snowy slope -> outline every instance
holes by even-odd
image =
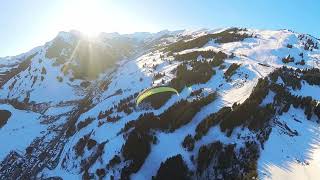
[[[46,132],[46,130],[44,126],[40,124],[39,119],[39,114],[31,112],[27,112],[15,109],[15,108],[9,105],[1,104],[0,109],[5,110],[9,110],[12,114],[7,123],[1,130],[1,142],[8,142],[8,143],[1,143],[1,152],[0,156],[1,162],[10,151],[24,152],[27,147],[31,142],[35,138]]]
[[[314,122],[316,118],[311,121],[306,121],[303,111],[291,107],[287,113],[278,117],[279,121],[288,125],[291,130],[297,131],[299,135],[292,137],[284,133],[282,128],[276,126],[272,131],[268,140],[265,146],[265,149],[262,153],[259,162],[261,173],[261,177],[267,179],[316,179],[320,176],[319,169],[320,156],[319,152],[320,148],[319,133],[319,123]]]
[[[238,158],[242,158],[240,151],[247,148],[246,143],[250,141],[259,144],[259,157],[256,161],[256,176],[262,179],[301,179],[318,177],[320,143],[318,139],[319,120],[315,113],[309,121],[301,109],[291,108],[281,115],[275,114],[267,125],[272,130],[265,142],[260,142],[258,137],[264,130],[254,131],[245,124],[235,127],[230,134],[217,124],[208,127],[208,131],[199,139],[195,141],[193,150],[190,151],[183,147],[182,143],[187,135],[196,136],[198,126],[209,116],[220,111],[223,107],[232,107],[235,103],[242,104],[249,98],[260,78],[266,77],[280,67],[284,66],[296,69],[320,68],[320,51],[315,47],[320,41],[312,37],[287,30],[266,30],[242,29],[238,32],[232,31],[228,34],[247,35],[242,39],[228,39],[224,33],[229,28],[216,30],[174,31],[162,31],[158,33],[138,33],[122,35],[116,33],[102,34],[94,40],[88,40],[78,31],[62,32],[52,41],[25,54],[14,57],[0,58],[0,76],[12,68],[18,67],[19,63],[31,55],[30,64],[12,75],[8,76],[0,90],[0,110],[9,110],[13,115],[0,130],[1,143],[8,139],[16,142],[0,148],[0,179],[10,176],[17,178],[39,178],[60,177],[64,179],[97,178],[110,179],[126,179],[125,172],[130,172],[128,177],[132,179],[149,179],[157,175],[162,164],[169,158],[180,154],[187,167],[193,173],[189,176],[194,179],[207,179],[206,174],[222,178],[223,172],[210,172],[209,168],[201,175],[198,170],[200,164],[197,160],[203,147],[214,142],[221,142],[224,147],[235,145],[234,151]],[[215,92],[217,94],[214,100],[200,107],[198,111],[183,124],[173,131],[158,128],[151,128],[146,131],[147,136],[156,137],[156,143],[148,142],[151,150],[143,158],[141,166],[131,172],[130,165],[134,160],[127,157],[125,149],[138,126],[131,123],[139,123],[142,114],[151,113],[158,117],[174,107],[179,101],[186,100],[191,103],[202,99]],[[215,61],[216,57],[177,60],[176,55],[197,53],[205,51],[221,52],[226,55],[221,65],[210,67],[214,73],[206,81],[185,86],[178,95],[174,95],[158,109],[136,107],[134,101],[137,94],[146,88],[162,85],[169,85],[178,78],[177,71],[186,63],[189,73],[196,70],[196,63],[203,63]],[[77,51],[79,42],[92,43],[98,50],[93,52],[106,52],[112,52],[110,57],[117,57],[116,62],[105,69],[95,78],[75,78],[72,66],[81,69],[83,61]],[[313,100],[319,102],[319,85],[312,85],[303,80],[301,89],[287,88],[291,94],[304,97],[311,96]],[[171,52],[166,49],[176,42],[189,43],[195,39],[222,33],[222,37],[210,38],[201,47],[188,45],[176,52]],[[54,46],[58,38],[64,46],[58,48],[55,57],[48,57],[49,48]],[[16,158],[23,163],[23,173],[18,173],[16,165],[10,167],[9,162]],[[273,102],[275,94],[270,91],[259,106],[265,106]],[[282,132],[284,124],[298,132],[298,136],[290,136]],[[240,65],[228,78],[226,74],[234,64]],[[288,55],[294,58],[294,62],[283,62]],[[26,152],[28,145],[33,147],[31,154]],[[111,165],[117,155],[119,162]],[[71,67],[65,74],[63,70],[67,66]],[[196,91],[202,92],[197,96],[192,95]],[[16,139],[23,134],[27,135],[22,139]],[[139,151],[139,147],[135,147],[132,151]],[[131,124],[130,130],[124,129]],[[159,78],[155,75],[164,73]],[[214,166],[213,159],[209,166]],[[9,151],[16,151],[19,155],[15,154]],[[57,64],[61,57],[63,61]],[[308,39],[312,39],[313,46]],[[304,64],[300,63],[304,59]]]

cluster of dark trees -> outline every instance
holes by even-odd
[[[84,152],[84,149],[88,143],[91,134],[90,133],[83,136],[83,137],[79,139],[79,140],[74,147],[74,149],[77,157],[78,156],[82,156]]]
[[[126,98],[120,100],[120,101],[116,106],[117,112],[123,112],[127,114],[129,114],[133,112],[133,109],[135,105],[134,98],[139,94],[137,93],[134,94]]]
[[[124,127],[123,131],[127,131],[133,127],[140,131],[147,132],[152,129],[172,132],[182,126],[191,121],[195,114],[200,111],[202,107],[214,101],[216,97],[216,93],[213,93],[207,96],[197,99],[190,102],[186,100],[182,100],[176,103],[169,108],[160,115],[156,116],[152,113],[147,113],[140,116],[137,120],[128,122]]]
[[[190,151],[194,150],[195,142],[208,132],[209,128],[220,123],[221,130],[226,132],[230,136],[234,128],[240,126],[246,126],[251,130],[257,132],[257,137],[261,146],[268,137],[270,132],[270,121],[275,114],[288,111],[291,104],[295,107],[304,109],[308,120],[314,114],[320,118],[320,105],[310,97],[299,97],[291,95],[287,88],[288,87],[300,88],[299,84],[302,79],[316,84],[320,83],[317,78],[313,78],[310,74],[318,74],[319,70],[315,69],[309,70],[295,70],[284,67],[270,74],[269,77],[259,80],[248,99],[243,104],[235,104],[231,107],[225,107],[216,113],[210,115],[197,125],[195,138],[190,135],[187,135],[181,145],[187,150]],[[200,147],[197,160],[197,176],[205,178],[212,178],[221,177],[224,179],[236,179],[257,178],[257,160],[259,156],[259,144],[254,141],[247,141],[245,146],[237,150],[233,144],[225,145],[220,142],[215,142],[211,144]],[[132,156],[136,158],[140,157],[140,160],[135,160],[140,167],[150,151],[150,145],[154,138],[150,130],[155,129],[171,132],[189,122],[199,109],[210,101],[204,100],[194,104],[184,101],[180,101],[171,107],[161,115],[156,116],[152,113],[141,115],[139,119],[126,124],[124,131],[128,131],[133,128],[133,133],[127,141],[134,143],[139,140],[141,151],[137,146],[133,147],[135,151],[143,152],[143,154]],[[182,166],[182,158],[175,157],[162,164],[155,178],[166,177],[175,167],[170,165],[173,162]],[[276,93],[273,103],[262,106],[260,105],[270,90]],[[285,85],[280,85],[276,83],[279,76],[284,80]],[[181,175],[188,175],[188,169],[181,168]],[[131,165],[131,173],[137,171],[139,167]],[[126,151],[132,151],[128,147]],[[129,154],[133,152],[125,152]],[[182,178],[189,178],[187,176]]]
[[[193,150],[195,145],[195,141],[192,136],[193,135],[189,134],[184,138],[184,142],[183,140],[182,145],[186,150],[191,151]]]
[[[280,68],[276,70],[272,73],[269,76],[272,81],[272,82],[276,82],[279,76],[284,81],[285,85],[291,87],[295,90],[297,89],[301,89],[301,81],[303,80],[307,82],[308,84],[313,85],[320,85],[320,69],[314,68],[310,69],[306,69],[302,70],[297,68],[297,69],[293,70],[295,69],[290,68],[283,66],[285,67]]]
[[[220,62],[227,58],[228,57],[227,54],[223,53],[222,51],[216,52],[212,50],[207,50],[209,51],[193,51],[188,53],[178,54],[177,54],[174,56],[175,60],[179,61],[183,61],[196,60],[200,55],[202,58],[209,59],[213,59]]]
[[[297,89],[301,89],[301,80],[299,77],[300,74],[296,71],[290,68],[288,68],[284,66],[285,67],[276,70],[269,75],[269,76],[272,81],[272,82],[276,82],[278,80],[279,76],[285,84],[286,86],[290,87],[295,90]]]
[[[218,44],[224,43],[235,42],[242,41],[247,38],[251,38],[254,37],[253,34],[244,33],[240,33],[240,31],[247,31],[247,29],[245,28],[231,28],[227,30],[219,33],[215,36],[209,38],[214,39],[215,39],[215,43],[220,43]]]
[[[245,40],[243,39],[252,37],[252,35],[245,33],[238,33],[241,31],[246,31],[246,29],[232,28],[231,28],[224,31],[217,33],[204,35],[194,39],[187,41],[181,40],[166,47],[165,51],[172,52],[179,52],[183,50],[188,49],[203,47],[206,44],[211,40],[215,40],[216,43],[224,43],[240,41]]]
[[[107,90],[109,85],[111,82],[111,80],[109,79],[105,80],[104,79],[101,83],[100,81],[99,88],[101,91],[106,91]]]
[[[91,123],[92,123],[95,118],[89,117],[85,119],[86,120],[80,121],[77,125],[77,130],[79,131],[83,128],[90,124]]]
[[[62,82],[63,81],[63,77],[59,76],[58,76],[55,78],[59,81],[57,82]]]
[[[75,152],[77,157],[80,156],[82,156],[84,152],[86,146],[88,150],[90,150],[97,145],[97,141],[94,140],[90,138],[91,133],[88,134],[84,135],[83,137],[79,139],[79,140],[74,147]],[[100,144],[99,145],[100,147]]]
[[[302,79],[306,81],[311,85],[320,85],[320,69],[314,68],[310,69],[304,70],[301,71],[303,75],[302,74]]]
[[[293,46],[291,44],[287,44],[286,48],[287,47],[288,48],[292,48]]]
[[[33,87],[38,78],[38,76],[34,76],[33,79],[31,87]],[[31,75],[31,77],[32,77],[32,76]]]
[[[304,112],[307,118],[307,119],[311,119],[313,113],[318,116],[319,119],[320,115],[318,109],[320,108],[318,103],[309,96],[305,97],[299,96],[295,96],[293,95],[289,92],[288,91],[284,85],[281,85],[273,83],[270,85],[270,89],[274,92],[276,92],[276,94],[274,98],[274,105],[278,107],[279,107],[278,113],[281,114],[288,111],[291,105],[295,108],[299,108],[304,109]]]
[[[121,160],[120,156],[116,155],[111,159],[110,159],[109,163],[107,165],[107,169],[109,169],[113,167],[121,162]]]
[[[9,89],[10,90],[12,90],[17,82],[17,79],[16,79],[10,84]]]
[[[273,107],[269,106],[263,107],[259,106],[268,93],[268,87],[269,83],[267,78],[263,78],[265,79],[260,79],[248,98],[241,104],[234,104],[232,107],[232,111],[224,117],[225,118],[221,121],[220,126],[222,131],[228,131],[231,135],[233,128],[242,125],[247,125],[250,130],[260,130],[270,119],[272,117]]]
[[[122,153],[125,161],[130,162],[126,166],[122,168],[121,173],[121,179],[130,179],[131,174],[136,172],[140,169],[151,150],[151,143],[153,139],[153,135],[149,132],[150,127],[152,127],[152,123],[160,120],[152,113],[148,113],[140,116],[138,120],[129,122],[125,126],[124,131],[128,130],[134,126],[134,128],[129,134],[126,140],[126,142],[122,148]]]
[[[259,65],[267,67],[270,67],[270,65],[262,63],[258,63]]]
[[[202,107],[214,101],[216,97],[216,93],[213,93],[205,97],[200,98],[191,102],[187,101],[188,100],[183,100],[177,103],[172,106],[159,116],[160,120],[159,122],[160,124],[159,128],[163,130],[167,130],[171,132],[172,132],[191,121],[194,116],[198,112],[200,111]]]
[[[304,44],[304,48],[305,50],[309,50],[312,51],[314,49],[318,49],[318,43],[314,43],[312,39],[307,39],[306,43]]]
[[[197,96],[201,95],[201,94],[203,90],[203,88],[200,88],[200,89],[192,91],[190,94],[190,96]]]
[[[137,172],[143,164],[151,149],[151,144],[154,140],[154,136],[151,130],[159,130],[172,132],[176,129],[182,126],[191,121],[195,114],[200,111],[201,108],[214,100],[216,96],[214,93],[196,100],[190,102],[186,100],[182,100],[178,102],[172,106],[167,110],[160,115],[156,116],[152,113],[147,113],[140,116],[137,120],[128,122],[122,131],[123,132],[129,132],[126,142],[122,149],[122,153],[125,161],[129,161],[129,164],[123,168],[121,174],[121,178],[125,179],[129,178],[130,174]],[[133,129],[130,131],[128,130]]]
[[[211,144],[200,147],[197,160],[197,172],[196,176],[204,178],[213,178],[218,177],[236,179],[257,178],[257,173],[256,168],[260,150],[259,145],[263,146],[270,133],[270,121],[276,113],[280,114],[289,110],[291,104],[296,108],[303,108],[308,119],[314,114],[320,119],[320,104],[315,101],[310,97],[302,97],[294,96],[288,91],[288,87],[295,89],[300,89],[302,79],[309,83],[319,85],[319,79],[314,76],[320,73],[319,69],[299,70],[295,70],[284,67],[275,71],[265,78],[259,80],[249,97],[241,104],[236,103],[231,107],[225,107],[201,121],[196,128],[196,133],[194,137],[190,134],[186,136],[181,145],[187,150],[190,151],[194,150],[195,142],[200,139],[208,132],[209,128],[219,124],[222,131],[227,133],[229,137],[235,127],[244,126],[257,133],[257,138],[260,143],[253,141],[246,142],[245,146],[237,150],[233,144],[225,145],[218,141]],[[159,130],[168,132],[172,132],[191,121],[192,119],[201,108],[214,100],[217,94],[212,94],[205,97],[201,97],[191,102],[183,100],[176,103],[161,114],[156,116],[152,113],[147,113],[140,116],[137,120],[128,122],[122,130],[127,140],[122,149],[123,160],[126,164],[121,171],[121,179],[129,179],[131,174],[136,172],[140,169],[151,150],[151,143],[156,143],[154,130]],[[169,159],[164,163],[161,164],[155,179],[167,178],[170,173],[176,172],[177,178],[187,179],[191,176],[183,161],[182,157],[178,155]],[[272,103],[262,106],[261,104],[270,90],[276,94]],[[284,80],[284,85],[277,84],[276,82],[280,76]],[[121,160],[120,156],[116,156],[113,164],[119,164]],[[192,93],[194,95],[201,94],[201,89]],[[176,166],[182,167],[177,171]]]
[[[282,62],[286,64],[292,62],[294,62],[295,58],[294,60],[294,57],[292,57],[289,55],[286,57],[282,58]]]
[[[159,126],[158,125],[159,117],[158,117],[152,113],[145,113],[141,115],[140,115],[138,119],[134,121],[130,121],[126,123],[124,127],[121,131],[122,133],[127,132],[131,129],[133,128],[140,131],[144,132],[148,132],[150,129],[154,129]]]
[[[98,142],[92,139],[89,139],[87,145],[88,150],[91,150],[97,143]]]
[[[308,50],[312,51],[314,49],[318,49],[318,44],[317,42],[313,42],[313,40],[302,34],[303,35],[299,35],[298,38],[301,40],[306,39],[306,42],[303,42],[304,46],[305,51],[306,50]]]
[[[283,80],[286,86],[279,85],[274,82],[279,78],[273,74],[269,75],[273,82],[269,82],[268,78],[260,79],[258,83],[252,92],[249,98],[243,103],[239,105],[234,105],[231,112],[226,115],[225,119],[221,120],[220,126],[222,131],[227,130],[231,130],[235,127],[241,125],[247,125],[249,129],[254,130],[258,130],[267,125],[269,121],[275,113],[277,107],[281,107],[281,112],[288,110],[291,104],[295,107],[299,107],[305,110],[305,113],[308,119],[310,119],[313,113],[316,113],[317,106],[317,102],[310,97],[297,97],[292,95],[288,91],[286,87],[290,86],[294,89],[301,89],[301,80],[296,72],[300,70],[294,70],[284,67],[274,72],[279,73],[279,75]],[[259,106],[269,91],[269,89],[276,93],[273,104],[269,104],[264,107]],[[303,74],[311,73],[312,74],[319,72],[319,70],[305,70]]]
[[[98,179],[102,179],[106,174],[106,173],[105,169],[101,168],[96,170],[96,175],[100,178]]]
[[[46,67],[42,67],[41,74],[46,74],[47,72],[45,68]]]
[[[107,121],[113,122],[119,119],[118,116],[111,117],[110,115],[113,113],[114,113],[115,108],[117,112],[123,112],[127,114],[129,114],[133,112],[133,109],[135,105],[134,98],[137,97],[138,93],[134,93],[136,94],[131,95],[128,97],[120,100],[120,102],[116,105],[112,107],[111,108],[104,111],[100,111],[98,117],[96,118],[101,119],[107,118]]]
[[[300,54],[299,52],[299,55],[302,59],[304,56],[303,52],[302,51]]]
[[[221,131],[227,131],[230,136],[234,127],[242,125],[246,126],[251,130],[258,131],[267,126],[270,120],[275,114],[276,112],[280,113],[287,112],[292,104],[296,108],[300,107],[304,110],[307,118],[310,119],[313,114],[320,116],[319,112],[320,106],[317,102],[310,97],[293,96],[287,89],[287,87],[291,87],[294,89],[301,89],[301,80],[304,80],[311,84],[320,85],[319,78],[309,75],[311,74],[319,74],[319,69],[301,70],[295,70],[284,67],[274,71],[274,72],[269,75],[270,81],[266,78],[260,79],[247,100],[241,104],[235,104],[231,107],[224,107],[217,112],[210,115],[198,124],[196,131],[195,140],[199,140],[204,135],[208,132],[209,128],[220,123]],[[263,107],[260,104],[266,96],[270,89],[277,94],[274,96],[274,102]],[[280,85],[276,83],[278,76],[282,78],[285,84],[286,85]],[[261,138],[262,143],[268,136],[268,133],[266,131]]]
[[[121,119],[122,118],[118,115],[114,115],[116,116],[108,116],[106,119],[107,122],[115,122]]]
[[[10,69],[10,71],[2,72],[0,75],[0,88],[7,82],[11,79],[16,76],[19,78],[21,78],[20,77],[19,73],[25,70],[29,67],[29,68],[32,66],[30,66],[32,58],[38,54],[39,53],[35,53],[25,58],[25,60],[21,60],[21,62],[18,66],[18,67]]]
[[[126,166],[122,168],[121,173],[121,179],[130,179],[130,174],[135,173],[140,169],[151,150],[151,144],[153,137],[147,132],[141,131],[137,129],[134,129],[134,130],[130,132],[125,144],[122,148],[122,152],[124,159],[124,160],[129,162]]]
[[[210,115],[204,119],[197,125],[196,129],[196,133],[193,140],[198,140],[202,138],[208,131],[212,127],[216,125],[220,124],[220,127],[223,132],[227,132],[227,135],[230,136],[234,128],[240,126],[247,126],[249,129],[257,132],[267,125],[273,114],[274,110],[273,106],[271,104],[264,107],[259,106],[269,91],[269,82],[267,78],[263,79],[259,79],[258,83],[247,100],[241,104],[236,103],[231,107],[223,107],[217,112]],[[188,141],[192,142],[191,140]]]
[[[227,56],[226,54],[220,51],[217,53],[213,51],[196,51],[192,52],[178,55],[175,57],[176,59],[185,61],[185,62],[179,65],[176,70],[176,77],[170,81],[169,85],[174,88],[180,91],[186,86],[190,86],[194,84],[206,83],[206,82],[210,80],[211,77],[216,74],[216,72],[213,68],[213,67],[217,67],[223,64],[224,60]],[[206,61],[197,61],[197,57],[200,55],[206,58],[213,58],[212,60]],[[188,70],[188,67],[192,67],[190,68]]]
[[[113,113],[113,107],[104,111],[100,111],[98,117],[96,118],[101,119],[105,118]]]
[[[192,62],[180,64],[177,68],[176,76],[168,85],[176,89],[180,92],[185,86],[190,86],[194,84],[206,83],[216,73],[215,71],[210,64],[210,62],[206,62],[192,61]],[[187,67],[188,65],[192,67],[190,71]]]
[[[224,74],[226,79],[229,80],[230,80],[231,77],[241,65],[242,64],[233,63],[233,65],[232,63]]]
[[[257,160],[259,156],[259,146],[254,142],[246,142],[245,147],[240,148],[238,153],[234,144],[225,145],[219,141],[217,141],[207,145],[200,147],[197,160],[197,175],[201,180],[201,178],[208,179],[254,179],[258,177],[257,168]]]
[[[7,122],[11,116],[11,112],[7,110],[0,110],[0,128],[2,128]]]
[[[302,60],[295,63],[297,65],[303,65],[301,66],[305,65],[305,60],[302,59]]]
[[[205,169],[207,169],[213,159],[217,154],[218,153],[222,150],[223,146],[223,144],[219,141],[206,145],[202,146],[199,149],[197,161],[197,173],[201,175]]]
[[[95,146],[97,146],[88,158],[82,160],[80,164],[81,166],[80,172],[84,172],[83,173],[82,179],[94,179],[94,175],[93,173],[89,173],[89,170],[94,163],[103,155],[104,151],[104,147],[107,142],[106,141],[101,143],[100,143]],[[104,173],[102,172],[105,170],[100,169],[98,173],[99,173],[98,176],[103,176]]]
[[[165,76],[165,73],[158,72],[160,73],[156,73],[153,77],[153,80],[156,80],[161,78]]]
[[[163,180],[167,179],[182,180],[186,180],[190,179],[189,172],[189,170],[182,157],[181,154],[179,154],[177,155],[169,158],[163,163],[161,163],[160,167],[157,172],[156,176],[151,179],[155,180]]]
[[[33,101],[29,102],[28,98],[29,96],[27,91],[27,94],[25,98],[22,102],[17,99],[18,98],[10,99],[6,99],[1,103],[6,103],[12,105],[15,109],[24,110],[31,110],[35,112],[44,112],[46,110],[47,104],[45,103],[41,103],[37,104]]]
[[[223,107],[216,113],[210,115],[200,122],[197,126],[195,131],[196,131],[195,137],[194,138],[195,140],[199,140],[207,133],[210,128],[216,125],[225,117],[232,111],[231,107]]]

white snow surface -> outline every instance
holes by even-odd
[[[305,51],[298,38],[298,34],[285,30],[272,31],[268,30],[258,30],[248,29],[249,33],[256,34],[257,38],[249,38],[239,42],[217,44],[213,41],[208,42],[204,47],[185,50],[179,53],[207,50],[222,51],[228,54],[234,53],[236,57],[232,59],[226,59],[224,64],[228,67],[233,63],[242,64],[232,77],[232,82],[226,82],[223,74],[227,68],[220,70],[215,67],[216,73],[206,84],[196,84],[184,89],[178,96],[173,96],[164,106],[157,110],[149,110],[135,111],[129,115],[122,113],[119,121],[112,123],[106,123],[99,127],[97,117],[101,110],[106,110],[118,103],[122,99],[151,86],[161,85],[162,80],[168,82],[176,76],[173,71],[181,62],[174,61],[172,57],[167,57],[165,53],[159,50],[148,53],[142,52],[136,57],[123,60],[119,64],[119,68],[112,74],[106,73],[99,78],[112,78],[107,90],[98,95],[95,100],[99,103],[85,113],[81,115],[77,123],[89,117],[95,118],[93,122],[72,136],[65,145],[61,157],[68,155],[70,159],[67,163],[66,168],[62,167],[61,160],[56,168],[52,170],[46,169],[40,174],[46,177],[59,176],[65,179],[81,179],[79,166],[81,159],[75,156],[73,146],[86,134],[92,132],[90,137],[99,143],[107,141],[102,157],[90,168],[95,169],[104,167],[114,155],[119,153],[125,141],[122,135],[116,134],[130,121],[136,119],[142,114],[146,112],[162,113],[177,101],[188,97],[192,90],[203,88],[209,92],[218,91],[218,99],[204,107],[196,115],[191,122],[171,133],[156,132],[159,143],[152,145],[152,149],[140,170],[131,176],[132,179],[149,179],[156,174],[160,164],[170,157],[181,154],[190,169],[196,169],[190,159],[190,154],[180,145],[187,134],[194,135],[196,126],[207,116],[225,106],[231,106],[235,103],[241,103],[247,99],[259,78],[264,77],[277,68],[283,66],[281,59],[289,54],[297,60],[301,59],[299,53],[303,52],[306,65],[302,66],[291,63],[285,65],[295,68],[301,68],[320,67],[320,50]],[[291,107],[289,112],[278,117],[279,121],[298,131],[298,136],[290,137],[282,132],[281,128],[277,126],[274,127],[261,153],[258,163],[259,179],[303,179],[315,177],[320,177],[320,156],[319,125],[315,121],[315,117],[310,121],[306,120],[303,111]],[[32,72],[39,75],[42,67],[46,68],[48,72],[43,82],[38,81],[32,86],[29,73],[25,71],[21,72],[14,88],[10,91],[9,86],[13,83],[14,78],[7,82],[0,91],[0,99],[11,98],[17,98],[22,101],[26,95],[25,91],[30,90],[30,101],[41,102],[49,102],[53,104],[63,101],[71,101],[80,99],[83,95],[83,91],[77,91],[75,87],[80,82],[69,82],[66,75],[62,83],[57,81],[56,77],[62,75],[59,67],[53,67],[51,59],[45,58],[44,53],[46,48],[41,46],[42,51],[32,59]],[[1,104],[0,109],[9,109],[13,114],[6,125],[0,131],[0,142],[6,142],[7,138],[14,141],[0,146],[0,161],[11,150],[24,151],[34,138],[40,135],[46,128],[38,122],[39,114],[15,109],[9,105]],[[228,137],[220,130],[219,126],[213,126],[201,140],[196,143],[196,147],[191,153],[196,155],[200,146],[218,140],[226,144],[236,143],[238,148],[244,143],[235,136],[239,134],[245,136],[252,134],[248,129],[236,128],[232,136]],[[145,40],[151,41],[167,34],[172,35],[166,40],[177,41],[180,36],[188,36],[197,37],[209,33],[218,32],[222,29],[210,31],[204,29],[193,31],[181,31],[171,32],[165,31],[157,33],[138,33],[126,36],[135,38],[141,41]],[[320,101],[319,87],[304,83],[301,90],[290,90],[294,95],[311,96],[315,99]],[[49,115],[55,115],[70,111],[74,106],[54,107],[49,108],[44,114]],[[261,105],[265,105],[271,102],[274,96],[274,92],[270,92]],[[69,42],[71,35],[62,31],[58,36]],[[0,63],[12,63],[17,61],[7,57],[0,59]],[[157,73],[165,73],[165,76],[153,82],[153,76]],[[109,179],[112,174],[119,179],[119,172],[109,171],[105,178]],[[102,34],[106,39],[118,36],[120,34]],[[85,150],[84,157],[88,157],[92,151]],[[124,92],[114,95],[120,88]],[[6,70],[5,67],[0,67],[0,73]],[[287,48],[286,44],[292,44],[293,48]],[[36,60],[43,59],[42,65]],[[300,122],[293,120],[297,118]],[[282,81],[280,77],[277,81]]]
[[[0,161],[2,161],[10,151],[25,152],[25,149],[29,146],[33,139],[43,134],[46,130],[45,126],[41,125],[39,121],[40,114],[32,112],[28,112],[21,110],[16,109],[10,105],[4,104],[0,104],[0,110],[6,110],[10,111],[12,115],[4,126],[0,130]]]
[[[292,137],[285,133],[281,127],[276,126],[273,128],[269,138],[265,144],[265,149],[261,152],[258,164],[259,174],[261,179],[290,179],[297,180],[306,179],[315,180],[320,177],[320,125],[315,122],[315,117],[311,120],[307,120],[302,109],[296,109],[291,106],[288,112],[278,117],[278,119],[281,123],[285,123],[292,131],[297,130],[298,135]]]

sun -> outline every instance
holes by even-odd
[[[103,27],[103,18],[105,17],[106,13],[102,11],[101,7],[99,6],[98,1],[92,0],[79,0],[77,1],[73,1],[73,3],[69,4],[69,5],[66,18],[68,19],[68,23],[67,26],[71,29],[75,29],[89,36],[95,36],[102,31]]]
[[[72,30],[77,30],[89,36],[96,36],[102,32],[108,32],[131,33],[137,31],[137,29],[141,29],[146,30],[151,26],[150,23],[144,23],[143,20],[145,18],[140,18],[134,14],[129,11],[128,12],[128,8],[124,8],[118,4],[110,0],[67,0],[64,4],[62,9],[58,16],[59,16],[59,30],[69,31]]]

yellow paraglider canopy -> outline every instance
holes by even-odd
[[[173,88],[169,87],[162,86],[160,87],[156,87],[150,88],[145,90],[139,94],[136,100],[136,104],[137,106],[146,98],[153,95],[158,93],[169,92],[173,92],[177,94],[179,94],[177,90]]]

